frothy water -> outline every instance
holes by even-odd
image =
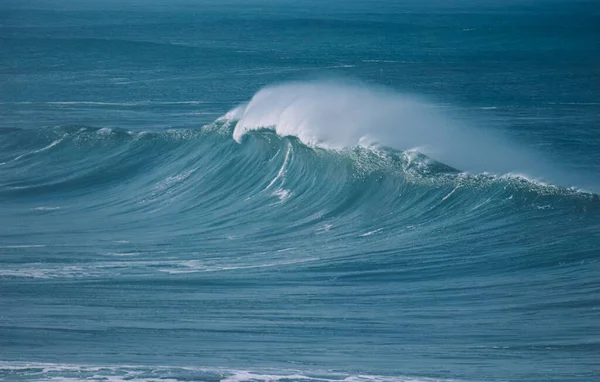
[[[39,363],[6,363],[0,365],[0,376],[9,380],[14,376],[24,377],[31,381],[82,381],[80,380],[99,382],[103,381],[118,382],[124,381],[147,382],[165,381],[170,382],[189,381],[226,382],[275,382],[279,381],[300,382],[457,382],[459,381],[444,379],[416,378],[397,376],[363,375],[351,375],[329,371],[315,371],[307,373],[297,370],[242,370],[213,368],[157,366],[153,367],[130,365],[106,365],[100,366]]]
[[[308,145],[336,149],[364,146],[382,146],[404,151],[418,151],[436,160],[460,170],[476,173],[519,174],[536,179],[556,182],[563,186],[585,187],[583,175],[570,175],[538,154],[524,148],[502,136],[498,132],[481,126],[475,128],[443,114],[441,110],[417,98],[401,94],[385,88],[349,82],[331,81],[313,81],[282,84],[264,88],[255,95],[251,101],[232,110],[226,117],[235,120],[239,120],[233,133],[234,139],[239,142],[245,133],[252,130],[272,129],[282,136],[295,136]]]

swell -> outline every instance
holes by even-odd
[[[172,130],[161,132],[137,132],[115,129],[72,126],[33,130],[2,129],[0,164],[2,171],[1,193],[14,196],[35,195],[48,195],[54,192],[68,192],[89,188],[109,188],[119,182],[126,180],[134,183],[168,189],[170,185],[186,178],[201,169],[194,184],[203,188],[197,191],[211,195],[219,190],[235,188],[235,197],[255,199],[259,194],[272,195],[289,187],[296,189],[295,195],[304,195],[311,186],[311,196],[325,195],[350,182],[358,183],[352,186],[360,191],[378,191],[385,182],[395,182],[400,191],[389,193],[385,200],[395,200],[405,186],[421,187],[424,193],[434,191],[445,202],[461,189],[479,193],[484,196],[497,192],[510,196],[517,194],[540,197],[567,197],[594,200],[598,195],[541,182],[519,175],[470,174],[462,172],[426,156],[415,150],[399,151],[382,147],[354,147],[332,150],[306,146],[300,139],[292,136],[280,136],[266,129],[247,134],[243,144],[237,144],[229,137],[237,131],[238,120],[221,119],[212,124],[196,130]],[[288,198],[281,194],[280,202]],[[329,190],[320,189],[325,184]]]
[[[271,265],[335,269],[345,264],[360,271],[360,277],[389,277],[389,273],[402,272],[403,261],[415,261],[411,254],[428,253],[427,261],[405,264],[407,269],[421,268],[414,277],[435,276],[450,264],[457,270],[477,268],[480,275],[517,266],[523,261],[521,256],[531,248],[531,254],[521,266],[527,268],[594,260],[594,236],[600,227],[598,195],[548,185],[517,176],[470,175],[446,166],[414,151],[401,152],[383,148],[353,148],[334,150],[308,147],[294,137],[282,137],[269,130],[248,132],[239,145],[231,137],[237,122],[223,119],[197,130],[173,130],[157,133],[75,127],[13,131],[5,134],[0,152],[0,200],[9,214],[43,231],[35,245],[57,244],[52,232],[95,232],[101,238],[119,235],[145,238],[142,247],[158,242],[198,244],[207,252],[264,253],[267,247],[276,250],[276,256],[255,256],[224,264],[184,265],[192,270],[243,269],[260,272]],[[23,232],[20,226],[6,228],[5,238]],[[468,256],[464,263],[451,263],[461,249]],[[43,228],[45,219],[51,219],[53,227]],[[571,249],[573,240],[581,240],[577,249]],[[540,243],[539,237],[552,238]],[[368,243],[368,254],[361,246]]]

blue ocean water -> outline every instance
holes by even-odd
[[[0,381],[296,381],[321,382],[446,381],[600,381],[600,53],[600,6],[594,1],[347,1],[277,0],[76,2],[7,0],[0,7]]]

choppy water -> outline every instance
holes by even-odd
[[[600,177],[598,7],[592,2],[414,4],[381,1],[369,6],[357,3],[197,3],[101,5],[60,3],[5,4],[0,20],[0,379],[10,381],[459,381],[592,381],[600,378],[600,286]]]

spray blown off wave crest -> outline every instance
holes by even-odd
[[[242,105],[228,113],[227,118],[238,122],[232,135],[237,142],[250,130],[272,129],[282,136],[295,136],[307,145],[336,149],[360,146],[382,146],[404,151],[418,151],[438,161],[462,171],[481,173],[488,172],[498,174],[516,173],[565,186],[582,186],[581,179],[568,174],[547,163],[541,156],[510,141],[493,130],[471,127],[441,112],[440,108],[422,101],[417,98],[401,94],[385,88],[351,83],[328,81],[290,83],[267,87],[258,92],[247,104]]]

